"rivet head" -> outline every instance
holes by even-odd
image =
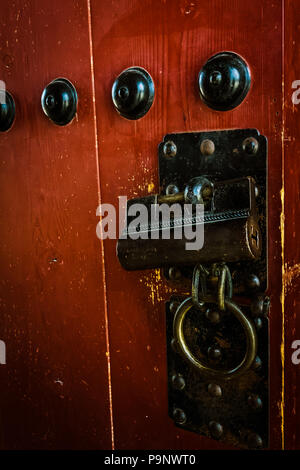
[[[211,396],[219,398],[222,396],[222,390],[220,386],[216,384],[209,384],[208,387],[208,391]]]
[[[257,331],[261,329],[263,325],[262,319],[260,317],[256,317],[254,320],[254,323]]]
[[[170,343],[172,350],[176,353],[180,353],[179,347],[177,342],[174,337],[173,339],[172,337],[172,339]]]
[[[174,184],[169,184],[166,189],[166,195],[174,195],[179,193],[179,187]]]
[[[249,435],[247,441],[248,442],[248,446],[253,449],[257,449],[262,447],[263,446],[263,442],[261,437],[257,434],[256,433],[252,433],[250,434]]]
[[[253,370],[257,370],[261,369],[262,365],[262,362],[260,358],[258,357],[260,356],[256,356],[253,362],[252,367]]]
[[[257,140],[255,138],[251,137],[244,139],[242,146],[244,152],[249,155],[254,155],[257,153],[259,145]]]
[[[184,377],[180,374],[174,374],[171,379],[173,388],[180,391],[184,389],[186,385]]]
[[[191,204],[198,204],[196,203],[206,204],[210,203],[213,196],[213,190],[214,192],[213,183],[205,177],[193,177],[189,182],[184,189],[184,199],[186,203]]]
[[[213,324],[218,324],[220,321],[220,313],[218,311],[207,309],[205,313],[206,318]]]
[[[269,311],[270,303],[270,298],[264,295],[259,295],[255,297],[251,303],[250,308],[253,317],[263,316],[267,316]]]
[[[251,79],[249,68],[243,59],[235,53],[229,52],[221,52],[211,57],[203,66],[199,74],[199,85],[200,97],[206,105],[213,109],[221,111],[226,111],[234,108],[240,104],[244,99],[249,91]]]
[[[155,91],[153,79],[146,70],[140,67],[130,67],[122,72],[116,79],[112,88],[112,98],[114,106],[121,116],[130,120],[134,120],[139,119],[147,113],[152,105],[154,98]]]
[[[216,361],[221,359],[222,354],[221,350],[217,347],[209,347],[207,353],[209,358]]]
[[[166,157],[170,158],[175,156],[177,152],[177,148],[176,144],[172,141],[168,141],[164,144],[163,148],[163,152]]]
[[[250,395],[249,395],[247,400],[248,404],[252,409],[257,410],[262,409],[263,405],[261,398],[258,395],[252,394]]]
[[[209,429],[211,434],[214,439],[219,439],[222,437],[223,433],[223,426],[219,423],[215,421],[210,421],[209,424]]]
[[[179,268],[175,267],[170,267],[168,271],[168,276],[170,280],[175,281],[180,279],[181,277],[181,272]]]
[[[172,314],[176,314],[174,313],[176,312],[178,307],[180,304],[180,302],[176,301],[171,301],[169,305],[169,309]]]
[[[255,291],[259,289],[260,287],[260,280],[258,276],[256,274],[252,273],[246,276],[245,283],[246,287],[248,290]]]
[[[178,408],[175,408],[173,412],[173,418],[176,423],[182,425],[186,423],[187,419],[187,417],[185,413],[182,409]]]
[[[209,139],[206,139],[202,141],[200,145],[200,150],[203,156],[204,155],[211,155],[214,153],[215,149],[215,145],[213,141]]]

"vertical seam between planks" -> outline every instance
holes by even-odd
[[[282,368],[281,387],[281,446],[283,451],[285,447],[285,396],[285,352],[285,296],[286,292],[285,285],[285,245],[285,215],[284,211],[285,207],[285,177],[284,158],[285,150],[284,146],[285,132],[285,77],[285,0],[282,0],[282,131],[281,136],[282,158],[282,172],[281,176],[282,180],[282,187],[280,192],[281,198],[281,211],[280,218],[281,240],[282,283],[281,299],[282,311],[282,327],[281,346],[280,350],[281,356],[281,366]]]
[[[110,417],[112,450],[114,450],[114,429],[113,418],[112,395],[111,373],[110,352],[108,321],[107,293],[106,276],[105,265],[104,246],[103,239],[100,240],[101,248],[101,258],[103,282],[104,298],[105,327],[106,339],[106,353],[107,361],[108,383],[109,399]],[[102,200],[101,195],[100,171],[99,164],[99,153],[98,140],[97,121],[96,106],[95,89],[94,66],[92,31],[91,10],[91,5],[90,0],[87,0],[88,19],[89,35],[90,56],[91,76],[92,87],[93,103],[94,130],[95,140],[96,167],[97,169],[98,198],[98,202],[100,205]]]

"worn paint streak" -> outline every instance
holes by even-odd
[[[285,390],[285,377],[284,373],[285,361],[285,328],[284,307],[286,286],[284,281],[285,275],[284,252],[284,222],[285,218],[284,213],[284,190],[282,187],[281,192],[281,199],[282,209],[280,217],[281,242],[282,254],[282,290],[281,294],[282,314],[282,335],[280,351],[281,356],[282,376],[282,380],[280,412],[281,410],[281,422],[282,444],[282,449],[284,449],[284,410],[285,404],[284,400],[285,396],[284,394]]]
[[[148,295],[151,302],[154,305],[160,302],[164,299],[161,292],[162,292],[162,283],[161,274],[159,269],[155,269],[154,271],[149,274],[145,274],[140,280],[141,283],[148,289],[149,293]]]
[[[287,291],[288,288],[291,287],[292,284],[294,279],[300,276],[300,263],[298,263],[291,266],[287,266],[289,265],[285,264],[284,274],[283,281],[285,285],[285,290]]]
[[[161,269],[155,269],[149,273],[143,274],[139,281],[144,287],[148,289],[148,299],[154,306],[170,297],[172,295],[189,296],[191,295],[190,291],[187,291],[185,287],[180,283],[171,283],[166,281],[161,275]]]
[[[284,451],[284,405],[285,407],[284,398],[284,382],[285,378],[284,373],[284,363],[285,359],[284,355],[285,345],[285,333],[284,310],[285,292],[284,273],[285,269],[284,236],[285,225],[284,224],[285,220],[284,211],[285,208],[284,203],[284,147],[285,129],[285,94],[284,96],[285,89],[284,82],[285,78],[284,57],[285,49],[284,51],[285,37],[285,15],[284,17],[285,0],[282,0],[281,8],[282,14],[282,50],[282,96],[282,118],[281,141],[281,171],[282,187],[280,192],[281,204],[280,222],[281,244],[281,259],[282,281],[281,296],[280,296],[282,312],[281,329],[281,344],[280,348],[281,362],[281,404],[280,408],[281,414],[281,447]]]
[[[282,186],[280,194],[281,198],[280,230],[281,232],[281,245],[282,279],[281,303],[282,307],[282,319],[281,348],[280,348],[282,372],[281,381],[281,442],[282,450],[284,450],[285,444],[284,426],[285,426],[284,418],[285,404],[285,326],[285,285],[284,281],[285,267],[285,253],[284,249],[285,235],[284,231],[285,229],[285,217],[284,212],[285,208],[284,191],[285,176],[284,169],[285,122],[285,65],[285,17],[284,13],[285,9],[285,0],[282,0],[281,8],[282,12],[282,130],[281,134],[282,160]]]
[[[148,193],[152,193],[154,189],[155,186],[153,182],[152,182],[148,184]]]
[[[105,324],[106,336],[106,354],[107,360],[108,380],[110,411],[111,436],[112,450],[114,450],[114,434],[113,415],[112,396],[111,375],[110,352],[110,348],[108,326],[108,319],[107,296],[106,276],[104,254],[104,246],[102,238],[100,241],[101,247],[101,260],[103,281],[104,295]],[[96,105],[95,88],[94,65],[93,43],[92,38],[91,9],[90,0],[87,0],[88,18],[89,33],[90,53],[91,74],[93,98],[94,132],[95,130],[95,145],[97,164],[98,198],[98,203],[101,204],[101,189],[100,180],[99,157],[97,122]]]

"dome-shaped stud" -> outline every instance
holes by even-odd
[[[250,71],[244,60],[236,54],[231,52],[222,52],[211,57],[202,68],[199,74],[199,83],[200,97],[208,107],[216,110],[223,111],[231,110],[239,105],[244,99],[249,91],[251,80]]]
[[[67,125],[74,117],[77,111],[78,96],[75,87],[69,80],[62,78],[57,78],[47,85],[42,94],[41,100],[42,108],[47,117],[56,124],[62,126]]]
[[[9,130],[11,127],[14,121],[15,117],[15,103],[13,98],[10,94],[10,93],[5,90],[0,90],[0,132],[4,132]]]
[[[155,90],[154,83],[151,77],[147,71],[140,67],[132,67],[125,70],[118,76],[113,85],[112,90],[112,98],[114,106],[121,116],[131,120],[135,120],[144,116],[149,110],[154,100]]]

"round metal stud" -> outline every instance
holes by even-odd
[[[173,418],[176,423],[182,425],[186,423],[187,418],[185,413],[182,409],[178,408],[175,408],[173,412]]]
[[[15,103],[13,98],[10,93],[5,90],[0,90],[0,132],[4,132],[8,131],[11,127],[14,121],[15,117]]]
[[[208,60],[199,73],[199,84],[200,96],[206,105],[213,109],[221,111],[226,111],[237,107],[244,99],[249,91],[251,80],[250,72],[248,66],[242,58],[236,54],[231,52],[223,52],[215,55]]]
[[[164,144],[163,149],[164,154],[167,158],[171,158],[175,156],[177,152],[177,148],[176,144],[172,141],[168,141]]]
[[[209,384],[208,387],[208,393],[213,397],[215,397],[220,398],[222,395],[222,390],[220,386],[216,384]]]
[[[204,177],[193,177],[185,187],[184,192],[184,199],[186,203],[191,204],[206,204],[212,200],[213,194],[213,183]]]
[[[68,80],[64,78],[57,78],[47,85],[42,94],[41,100],[42,108],[47,117],[54,123],[61,126],[66,125],[72,121],[77,111],[78,96],[74,85]]]
[[[254,323],[257,331],[258,331],[262,328],[263,324],[262,319],[259,317],[257,317],[254,319]]]
[[[154,83],[152,78],[146,70],[140,67],[132,67],[125,70],[118,76],[113,85],[112,90],[112,98],[114,106],[121,116],[131,120],[141,119],[149,110],[153,102],[155,93]]]
[[[173,388],[180,391],[184,389],[186,385],[184,377],[180,374],[174,374],[171,379]]]
[[[177,281],[177,280],[181,279],[182,275],[180,269],[175,266],[169,268],[168,273],[169,280],[173,281]]]
[[[246,277],[245,282],[247,289],[251,291],[255,291],[259,289],[260,287],[260,280],[258,276],[255,274],[251,273]]]
[[[169,309],[171,313],[175,314],[176,311],[180,304],[180,302],[176,301],[172,301],[171,303],[170,301]]]
[[[207,353],[208,353],[208,357],[212,360],[216,361],[221,359],[222,355],[222,353],[220,349],[216,347],[209,347]]]
[[[253,300],[251,303],[250,308],[253,317],[263,316],[267,316],[269,311],[270,303],[270,299],[268,296],[262,295],[257,295]]]
[[[259,145],[257,140],[255,138],[251,137],[247,138],[243,141],[243,151],[249,155],[254,155],[257,153]]]
[[[261,409],[263,406],[263,404],[261,398],[257,395],[249,395],[247,400],[248,404],[252,409],[257,410]]]
[[[219,439],[222,437],[223,433],[223,426],[219,423],[214,421],[210,421],[209,424],[209,429],[211,434],[214,439]]]
[[[169,184],[166,189],[166,195],[174,195],[179,193],[179,188],[174,184]]]
[[[247,441],[250,448],[255,449],[261,448],[263,446],[263,442],[261,437],[258,434],[252,433],[250,434],[249,435]]]
[[[214,153],[215,149],[215,145],[213,141],[209,139],[206,139],[202,141],[200,145],[200,150],[203,156],[204,155],[211,155]]]
[[[215,310],[207,309],[205,313],[206,318],[213,324],[218,324],[220,321],[220,314],[219,312]]]
[[[170,343],[172,349],[175,353],[179,353],[179,350],[177,340],[176,342],[175,338],[172,338],[171,342]]]
[[[256,356],[253,362],[252,367],[253,370],[257,370],[261,369],[262,365],[262,362],[260,358],[258,357],[260,356]]]

